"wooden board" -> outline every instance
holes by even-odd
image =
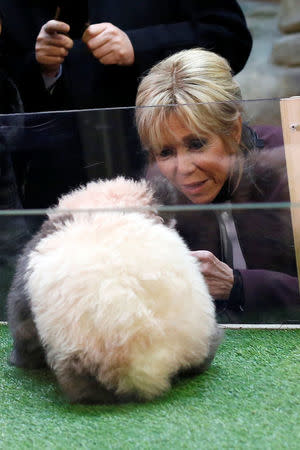
[[[299,203],[298,207],[292,207],[291,210],[295,247],[298,274],[298,278],[300,281],[300,96],[280,99],[280,106],[286,159],[291,203]]]

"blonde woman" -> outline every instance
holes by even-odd
[[[267,139],[260,139],[254,130],[244,124],[241,92],[227,61],[218,54],[199,48],[179,52],[165,59],[153,67],[139,85],[136,102],[136,123],[143,147],[148,151],[150,164],[147,177],[153,178],[154,174],[161,173],[160,184],[173,186],[177,195],[177,202],[203,205],[213,203],[275,202],[288,201],[289,196],[281,134],[277,131],[270,134],[271,127],[264,129]],[[198,259],[211,293],[216,300],[217,305],[225,315],[224,320],[288,321],[300,319],[300,306],[297,275],[289,210],[262,209],[195,212],[178,215],[178,227]]]

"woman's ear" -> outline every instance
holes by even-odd
[[[242,119],[240,115],[236,120],[234,125],[232,134],[233,138],[237,144],[240,144],[242,131]]]

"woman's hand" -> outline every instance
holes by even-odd
[[[233,271],[228,265],[222,262],[214,256],[214,254],[208,251],[193,251],[192,253],[197,259],[200,263],[200,269],[205,279],[208,286],[209,291],[212,297],[216,299],[221,299],[225,300],[229,298],[231,290],[232,289],[234,280]]]
[[[110,23],[97,23],[89,26],[85,31],[82,37],[82,40],[90,50],[95,58],[99,60],[99,62],[105,65],[110,65],[114,64],[119,65],[129,66],[133,64],[135,59],[134,50],[130,40],[127,34],[119,28]]]
[[[65,34],[69,32],[70,28],[68,24],[55,20],[50,20],[42,27],[36,41],[35,49],[36,59],[41,67],[42,73],[53,78],[58,74],[60,67],[69,51],[73,46],[73,40]]]

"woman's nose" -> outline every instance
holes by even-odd
[[[186,155],[182,155],[178,156],[177,161],[177,170],[180,174],[184,174],[184,175],[192,173],[195,169],[195,163],[194,163],[192,155],[188,154],[184,154]]]

